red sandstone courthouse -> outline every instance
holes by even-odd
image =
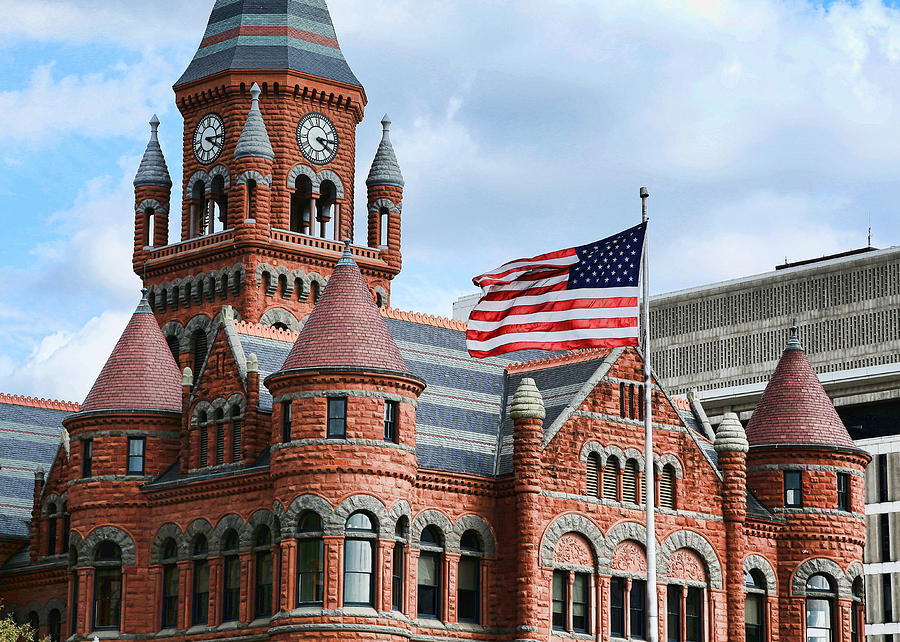
[[[657,471],[660,639],[679,641],[860,641],[862,636],[863,472],[869,457],[855,448],[793,336],[746,432],[732,415],[714,436],[699,405],[673,401],[659,385],[643,390],[641,355],[633,349],[475,360],[466,354],[463,324],[390,310],[390,284],[401,268],[401,214],[404,183],[384,118],[384,137],[366,181],[368,238],[364,246],[341,242],[354,231],[355,134],[367,97],[341,54],[324,0],[217,0],[199,52],[174,89],[184,123],[181,240],[168,239],[172,182],[157,137],[157,120],[136,180],[134,267],[148,290],[82,406],[0,397],[3,446],[0,594],[7,609],[55,639],[268,640],[520,641],[645,639],[646,566],[641,483],[647,465]],[[643,395],[652,393],[657,451],[650,462],[643,456]]]

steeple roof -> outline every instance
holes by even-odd
[[[403,187],[405,183],[390,137],[390,130],[391,120],[386,113],[382,120],[383,130],[383,136],[372,165],[366,183],[370,187],[378,185],[387,185]]]
[[[155,113],[150,122],[151,130],[151,135],[136,176],[133,183],[135,187],[144,186],[158,186],[171,188],[172,183],[164,156],[158,140],[158,129],[160,122]]]
[[[147,300],[145,294],[81,407],[81,412],[90,412],[116,410],[151,410],[180,412],[182,408],[181,375]]]
[[[314,368],[345,367],[391,371],[405,373],[410,372],[373,299],[349,248],[349,240],[343,255],[283,365],[282,370]]]
[[[274,160],[275,156],[262,114],[259,108],[259,98],[261,91],[258,84],[254,83],[251,89],[252,104],[245,125],[235,150],[235,158],[256,157]]]
[[[821,445],[839,447],[854,447],[854,443],[814,371],[796,334],[797,329],[792,327],[792,336],[751,418],[746,431],[747,438],[751,446],[791,444],[804,445]]]
[[[216,0],[204,37],[192,62],[175,87],[228,70],[292,70],[350,85],[361,87],[342,54],[325,0]]]

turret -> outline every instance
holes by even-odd
[[[234,152],[236,183],[239,189],[233,192],[240,202],[231,201],[229,210],[233,213],[231,227],[243,226],[251,230],[258,230],[262,240],[268,238],[270,223],[270,205],[272,173],[275,155],[260,108],[261,89],[255,81],[250,89],[251,107]]]
[[[167,246],[168,242],[169,211],[172,183],[167,166],[158,138],[159,119],[155,114],[150,121],[151,135],[133,184],[135,188],[135,212],[133,268],[139,276],[143,276],[143,266],[148,257],[148,248]]]
[[[368,190],[368,246],[374,248],[379,248],[382,260],[398,270],[402,267],[401,244],[401,217],[404,182],[401,170],[394,151],[390,136],[391,120],[386,113],[382,120],[383,136],[372,165],[366,182]]]

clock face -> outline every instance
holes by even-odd
[[[193,139],[193,149],[195,157],[200,164],[211,164],[217,160],[223,149],[225,140],[225,129],[223,120],[218,114],[210,113],[201,119],[196,128]]]
[[[304,157],[309,161],[317,165],[326,165],[334,159],[338,151],[339,143],[337,131],[333,122],[325,115],[316,112],[312,112],[305,115],[300,121],[297,128],[297,139],[298,145]]]

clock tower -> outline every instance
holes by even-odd
[[[167,239],[171,180],[157,137],[158,119],[151,123],[151,139],[135,181],[135,235],[134,268],[149,290],[149,302],[174,353],[182,355],[182,366],[193,365],[186,353],[193,352],[223,305],[231,305],[240,320],[297,331],[310,313],[343,252],[345,239],[354,237],[354,192],[356,129],[363,119],[367,95],[342,54],[325,0],[216,0],[198,52],[174,88],[177,105],[184,119],[182,185],[180,239]],[[400,272],[400,221],[403,181],[388,134],[389,119],[384,118],[384,134],[367,182],[368,195],[366,244],[350,246],[374,300],[380,305],[389,305],[391,280]]]

